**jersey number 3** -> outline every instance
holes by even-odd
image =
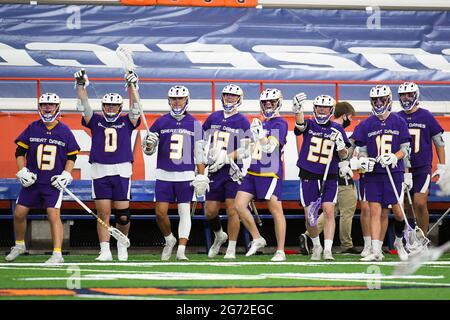
[[[40,144],[37,149],[37,154],[36,152],[37,160],[37,164],[39,169],[42,170],[52,170],[54,169],[57,150],[57,146],[53,145],[48,145]]]

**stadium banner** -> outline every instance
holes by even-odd
[[[78,69],[84,66],[95,77],[122,77],[121,64],[113,51],[120,45],[133,50],[139,76],[148,78],[256,79],[377,80],[403,80],[448,81],[450,69],[450,24],[449,11],[414,11],[291,9],[261,9],[253,8],[148,6],[0,5],[0,77],[69,77]],[[23,95],[23,89],[17,89],[1,95]]]
[[[2,139],[0,139],[0,178],[14,178],[17,171],[15,160],[15,152],[16,146],[14,141],[27,126],[32,122],[39,119],[38,114],[10,113],[0,113],[0,127]],[[61,120],[70,127],[81,149],[81,151],[77,158],[73,175],[75,179],[90,180],[90,165],[88,161],[91,147],[91,139],[89,130],[81,125],[81,114],[66,113],[61,116]],[[132,139],[132,145],[134,157],[133,170],[133,180],[155,180],[156,154],[149,156],[144,154],[141,147],[141,143],[145,136],[146,132],[142,123],[139,128],[133,132]],[[285,180],[298,180],[298,169],[296,165],[298,157],[298,151],[302,141],[301,137],[296,137],[293,132],[294,128],[294,120],[293,116],[283,116],[289,122],[289,130],[287,138],[287,143],[284,149],[284,164]],[[444,129],[444,139],[450,142],[450,117],[440,116],[435,117]],[[346,129],[347,135],[350,136],[354,128],[364,117],[354,117],[351,125]],[[147,114],[146,117],[150,126],[161,114]],[[202,122],[206,120],[208,114],[195,114],[194,116]],[[437,156],[433,147],[434,158],[433,171],[436,166],[437,160]],[[450,144],[446,143],[446,154],[450,154]],[[250,120],[257,115],[246,115]],[[248,166],[248,162],[244,167]]]

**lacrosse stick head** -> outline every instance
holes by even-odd
[[[425,235],[421,229],[417,226],[413,229],[407,225],[407,226],[404,233],[404,237],[406,241],[406,245],[405,246],[406,248],[409,252],[411,256],[416,255],[427,250],[430,241]]]
[[[319,197],[316,201],[311,203],[309,208],[307,220],[308,220],[308,224],[313,227],[317,225],[318,217],[318,213],[320,209],[322,200],[322,197]]]
[[[118,243],[128,248],[130,246],[130,242],[129,238],[125,235],[119,230],[118,229],[113,227],[109,227],[108,230],[110,235],[116,239]]]
[[[125,72],[127,72],[134,71],[136,67],[132,55],[132,51],[125,47],[119,46],[116,50],[116,54],[122,64],[122,66]]]

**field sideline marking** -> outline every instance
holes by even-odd
[[[406,263],[399,261],[371,262],[363,262],[353,261],[343,262],[337,261],[339,262],[136,262],[117,262],[113,263],[91,262],[85,263],[87,262],[74,263],[76,262],[65,263],[59,266],[52,265],[48,265],[44,263],[0,263],[0,267],[16,267],[20,266],[27,267],[46,267],[53,268],[57,267],[62,268],[70,266],[129,266],[131,267],[160,266],[218,266],[222,267],[225,266],[229,267],[250,265],[269,265],[276,266],[274,265],[307,266],[321,266],[344,265],[369,265],[392,266],[396,266]],[[424,265],[433,265],[450,266],[450,261],[433,261],[424,263]]]

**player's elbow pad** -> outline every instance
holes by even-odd
[[[133,102],[130,108],[129,116],[130,120],[136,120],[140,117],[141,113],[140,111],[139,104],[137,102]]]
[[[206,142],[203,140],[199,140],[195,142],[194,151],[194,163],[197,164],[202,164],[206,162],[204,149],[205,147]]]
[[[89,101],[84,101],[80,99],[78,99],[77,102],[76,109],[81,112],[83,117],[90,117],[93,115],[93,111],[88,102]]]
[[[27,152],[27,149],[24,148],[20,146],[17,146],[15,153],[15,156],[16,158],[21,156],[25,156]]]
[[[444,142],[442,133],[435,134],[432,138],[436,148],[441,147],[445,147],[445,142]]]
[[[299,123],[295,122],[295,126],[299,131],[304,132],[306,130],[306,126],[307,128],[306,122],[301,123],[303,124],[297,124]]]

